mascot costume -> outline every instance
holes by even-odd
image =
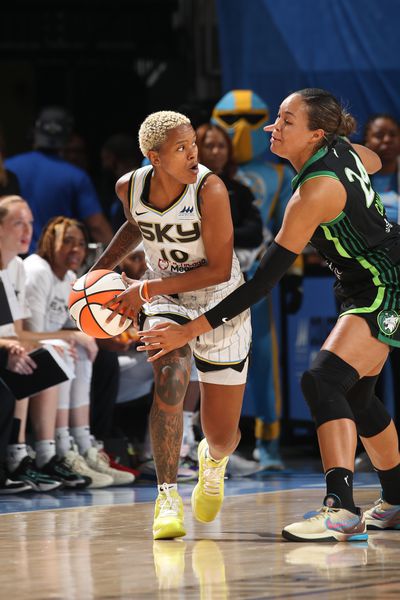
[[[250,278],[257,267],[263,251],[279,230],[287,203],[291,196],[291,181],[294,174],[289,166],[270,162],[265,159],[268,137],[263,130],[269,119],[268,107],[262,99],[250,90],[234,90],[227,93],[214,108],[211,120],[225,129],[232,139],[234,150],[234,157],[239,166],[237,177],[250,187],[256,199],[256,204],[262,215],[264,230],[264,246],[247,273]],[[284,468],[279,451],[281,404],[281,392],[279,368],[279,352],[277,340],[276,326],[274,321],[271,295],[252,307],[253,338],[251,364],[246,391],[247,401],[253,403],[256,417],[255,426],[256,446],[253,457],[259,460],[261,470],[280,470]],[[297,311],[301,303],[302,259],[292,267],[291,273],[283,279],[283,285],[286,292],[286,313],[292,313]]]

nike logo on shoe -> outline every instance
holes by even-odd
[[[350,518],[345,521],[334,521],[329,517],[325,520],[325,524],[328,529],[336,531],[340,531],[344,533],[353,533],[364,532],[365,526],[362,519],[355,515],[354,518]]]

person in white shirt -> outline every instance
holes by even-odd
[[[53,420],[55,424],[55,443],[57,456],[65,462],[71,470],[91,480],[89,487],[101,487],[131,483],[135,479],[132,474],[111,468],[104,453],[100,453],[93,443],[89,424],[90,402],[90,389],[92,374],[92,363],[96,357],[98,348],[95,339],[77,330],[70,320],[68,309],[68,299],[73,281],[87,254],[88,238],[84,225],[73,219],[61,216],[51,219],[43,230],[38,243],[37,253],[26,258],[24,262],[26,273],[26,296],[31,309],[31,315],[24,323],[31,332],[43,332],[58,337],[65,342],[74,345],[74,360],[68,352],[65,357],[75,372],[75,379],[64,382],[56,388],[55,414]],[[71,436],[76,446],[77,452],[71,444]]]
[[[16,404],[14,417],[14,425],[7,451],[7,470],[10,478],[28,482],[35,491],[46,492],[55,490],[62,486],[77,488],[86,486],[91,482],[90,478],[78,474],[56,456],[54,432],[58,398],[57,387],[51,387],[30,399],[19,400]],[[13,318],[13,323],[0,327],[0,336],[7,339],[17,339],[28,348],[37,345],[44,337],[44,330],[34,332],[26,329],[25,322],[32,314],[28,306],[29,302],[26,298],[26,277],[24,265],[18,254],[26,254],[32,237],[32,213],[26,201],[19,196],[6,196],[0,199],[0,233],[1,275]],[[26,425],[29,410],[35,438],[35,463],[29,455],[26,444]],[[75,342],[75,332],[63,332],[62,336],[57,332],[46,333],[45,338],[63,338],[69,349]],[[82,334],[82,339],[88,348],[94,343],[89,337]]]

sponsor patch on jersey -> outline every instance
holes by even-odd
[[[169,264],[170,264],[168,260],[165,260],[161,258],[159,258],[158,262],[158,266],[160,270],[166,270],[169,268]]]
[[[396,311],[392,310],[383,310],[378,314],[377,319],[378,325],[380,329],[386,336],[390,336],[394,334],[398,328],[400,322],[400,318]]]
[[[192,219],[194,214],[194,207],[192,206],[183,206],[183,207],[179,212],[177,216],[178,219]]]

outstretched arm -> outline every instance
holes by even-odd
[[[160,350],[148,360],[151,362],[175,348],[180,347],[192,339],[222,324],[245,310],[268,294],[289,268],[311,238],[318,225],[336,217],[344,207],[346,195],[343,185],[336,180],[325,177],[308,181],[294,194],[287,207],[282,226],[275,239],[265,254],[253,278],[238,288],[217,305],[198,318],[182,326],[173,324],[161,324],[146,332],[138,332],[146,346],[142,346],[140,350]]]

